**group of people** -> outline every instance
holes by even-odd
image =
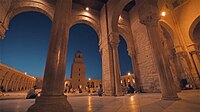
[[[129,86],[123,86],[122,84],[122,92],[125,94],[131,94],[135,93],[135,90],[133,86],[129,84],[127,85]]]
[[[93,87],[92,89],[86,86],[86,88],[85,86],[85,92],[90,93],[97,92],[99,96],[102,96],[103,92],[102,84],[100,84],[98,88],[98,86],[94,89]],[[69,92],[74,93],[74,92],[79,93],[83,93],[84,91],[84,90],[82,90],[78,85],[78,88],[77,89],[73,89],[71,85],[72,84],[66,84],[65,87],[66,85],[65,89],[65,93],[71,93]]]
[[[33,99],[37,97],[38,95],[38,93],[36,91],[36,86],[32,86],[34,87],[30,89],[27,94],[26,99]]]
[[[26,99],[33,99],[37,97],[38,95],[38,93],[36,91],[36,86],[35,86],[29,90],[27,94]],[[128,89],[126,93],[131,94],[133,94],[135,91],[133,87],[133,85],[132,87],[129,83],[128,88]],[[100,84],[97,90],[98,95],[101,96],[102,96],[104,92],[103,91],[102,85]],[[66,88],[66,92],[69,92],[70,90],[70,88]],[[80,87],[79,89],[79,93],[80,93],[83,91],[80,92]],[[66,85],[67,87],[69,86],[67,85]]]

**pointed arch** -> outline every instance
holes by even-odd
[[[196,43],[200,44],[200,37],[198,40],[198,37],[195,37],[194,34],[195,29],[198,24],[200,24],[200,16],[198,16],[192,23],[190,27],[189,28],[189,35],[191,39],[194,43]]]

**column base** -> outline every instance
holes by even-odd
[[[62,95],[60,96],[41,96],[37,98],[36,99],[35,103],[30,107],[29,108],[26,112],[73,112],[73,111],[72,107],[67,100],[67,96]]]
[[[182,99],[177,96],[173,97],[163,97],[160,99],[164,100],[168,100],[175,101],[180,100]]]
[[[121,92],[118,92],[114,95],[117,96],[123,96],[125,95]]]

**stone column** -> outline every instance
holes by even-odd
[[[35,104],[34,104],[29,108],[27,112],[71,112],[73,111],[71,105],[68,103],[67,98],[64,94],[64,81],[66,65],[66,55],[68,40],[69,29],[70,25],[70,21],[72,5],[72,0],[57,0],[54,16],[52,26],[51,36],[50,41],[47,58],[44,76],[42,91],[41,97],[37,97]]]
[[[159,15],[159,11],[157,5],[157,0],[150,0],[152,1],[146,0],[139,10],[139,14],[140,22],[145,25],[146,25],[147,31],[151,45],[152,46],[155,59],[159,73],[161,90],[162,94],[162,99],[167,100],[176,100],[181,99],[177,97],[176,91],[174,85],[175,85],[174,82],[169,66],[170,66],[163,47],[161,37],[161,30],[159,29],[158,22],[160,18]]]
[[[135,50],[133,48],[129,48],[131,49],[128,49],[128,53],[131,58],[132,65],[134,72],[135,86],[135,88],[136,92],[140,92],[141,91],[140,88],[139,79],[140,81],[139,76],[139,70],[137,61],[136,56]]]
[[[26,90],[27,81],[27,79],[28,81],[27,76],[24,77],[26,77],[24,81],[23,86],[24,90]]]
[[[173,52],[170,58],[172,58],[169,60],[173,61],[171,63],[171,68],[174,69],[174,73],[175,71],[173,78],[174,76],[174,80],[177,87],[177,91],[180,92],[181,92],[180,80],[182,72],[182,70],[181,66],[179,66],[178,58],[175,52]]]
[[[29,88],[29,77],[27,81],[26,87],[27,91]]]
[[[105,45],[100,44],[100,51],[102,59],[102,82],[104,93],[105,95],[109,96],[113,96],[115,95],[114,84],[114,76],[113,67],[112,67],[113,65],[111,59],[112,61],[112,57],[111,54],[112,54],[110,45],[109,45],[106,43],[103,44]]]
[[[120,71],[120,67],[118,53],[118,48],[120,40],[119,39],[119,35],[116,33],[112,32],[109,36],[111,48],[112,48],[113,65],[114,75],[114,81],[115,79],[114,84],[115,82],[114,86],[115,84],[115,95],[118,96],[122,95],[122,89],[120,83],[120,79],[121,81],[120,76],[121,76],[120,73],[121,75]]]
[[[25,80],[24,76],[22,76],[19,84],[20,92],[22,89],[24,80]]]
[[[18,89],[19,88],[19,79],[21,79],[19,78],[16,80],[16,88],[15,88],[15,91],[18,91],[19,89]],[[20,76],[19,76],[20,77]]]
[[[195,50],[196,51],[191,51],[190,53],[192,57],[193,61],[195,65],[195,67],[198,73],[199,79],[200,77],[200,60],[199,51]]]
[[[190,84],[192,84],[195,89],[197,86],[193,77],[192,69],[193,70],[192,68],[191,70],[192,67],[190,63],[190,61],[191,60],[187,59],[187,53],[183,51],[182,52],[178,52],[176,53],[178,62],[178,65],[181,70],[181,74],[180,79],[187,79],[188,80]]]

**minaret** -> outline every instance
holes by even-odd
[[[86,81],[87,83],[86,76],[86,66],[84,62],[83,54],[79,51],[77,51],[74,58],[73,63],[71,67],[71,76],[70,76],[72,80],[71,81],[73,90],[74,89],[78,89],[79,86],[80,88],[83,89],[86,87]]]

